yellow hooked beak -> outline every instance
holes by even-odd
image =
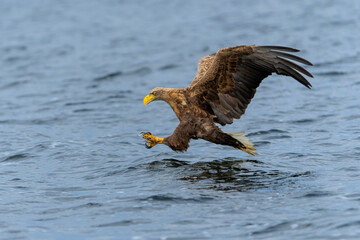
[[[151,94],[147,95],[144,99],[143,102],[145,106],[151,102],[156,98],[155,95]]]

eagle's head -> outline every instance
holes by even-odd
[[[166,101],[166,99],[168,96],[168,88],[156,87],[150,93],[150,94],[145,97],[143,101],[144,105],[146,105],[153,101],[160,100]]]

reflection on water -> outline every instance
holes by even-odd
[[[247,191],[270,188],[274,188],[293,183],[299,178],[312,176],[310,171],[294,173],[286,172],[274,169],[267,169],[270,167],[258,160],[248,159],[238,159],[229,157],[229,158],[207,162],[202,161],[198,162],[193,162],[174,159],[164,159],[161,161],[155,161],[148,164],[148,169],[154,171],[166,171],[166,168],[175,168],[178,170],[175,175],[182,175],[177,180],[187,181],[193,183],[205,181],[205,188],[223,191],[235,190],[236,191]],[[204,187],[204,185],[199,186]]]

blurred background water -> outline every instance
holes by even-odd
[[[90,0],[84,1],[2,0],[0,6],[0,183],[0,239],[257,239],[360,239],[360,44],[360,1],[291,1],[281,0],[259,1],[188,1]],[[310,80],[314,89],[308,90],[290,78],[274,76],[264,80],[243,118],[224,129],[229,132],[245,131],[255,144],[259,155],[254,157],[228,147],[211,144],[204,141],[192,141],[188,153],[175,153],[165,146],[157,146],[150,150],[145,149],[143,140],[137,135],[141,131],[149,131],[159,137],[170,135],[179,122],[167,103],[157,102],[144,107],[141,100],[153,87],[160,86],[177,88],[187,87],[194,77],[199,59],[224,47],[250,44],[263,45],[281,45],[302,49],[300,56],[313,62],[315,66],[307,68],[316,77]]]

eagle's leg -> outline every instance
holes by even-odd
[[[147,140],[145,144],[145,147],[149,149],[155,146],[155,145],[163,143],[163,138],[159,138],[154,136],[149,132],[143,132],[141,133],[143,138]]]

